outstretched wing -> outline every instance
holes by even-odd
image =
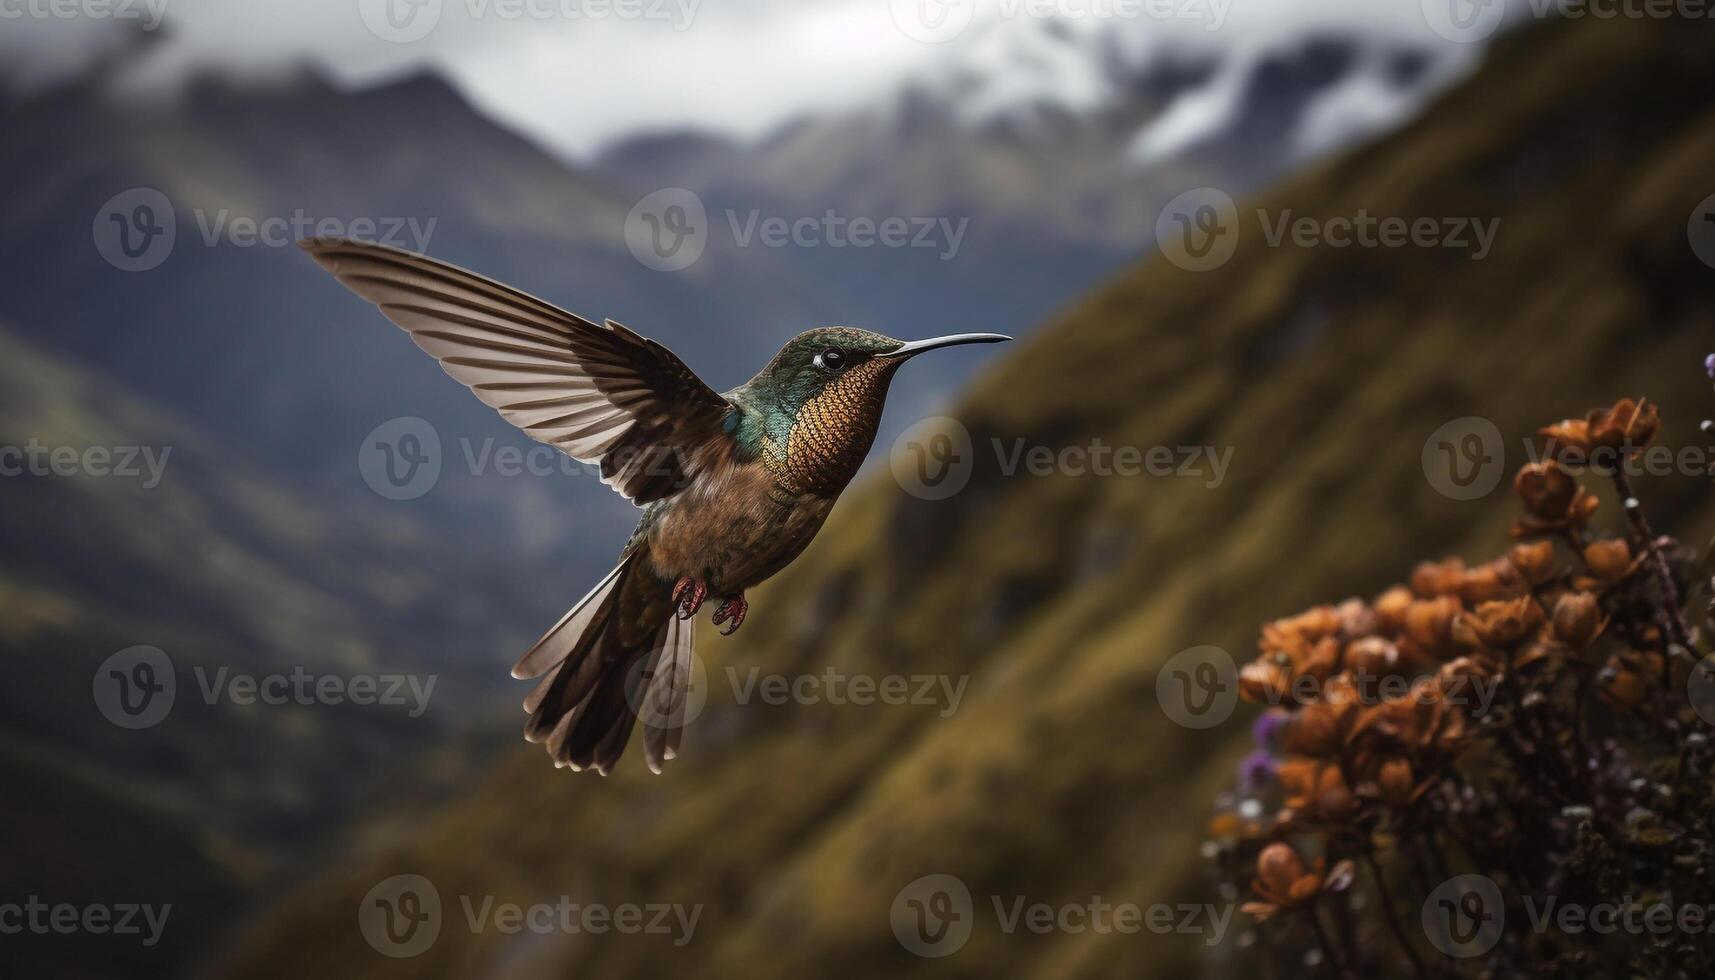
[[[444,370],[527,434],[580,461],[599,466],[603,480],[640,505],[672,494],[688,483],[696,447],[722,435],[721,421],[731,406],[667,348],[609,320],[602,327],[520,291],[452,265],[393,248],[349,240],[323,238],[299,243],[313,258],[352,291],[371,302],[441,364]]]

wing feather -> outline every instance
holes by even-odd
[[[313,258],[356,294],[373,303],[453,377],[531,437],[601,469],[603,480],[640,505],[672,494],[689,482],[698,447],[725,436],[720,422],[731,407],[667,348],[611,320],[599,325],[525,293],[447,263],[393,248],[343,239],[315,239],[300,243]]]

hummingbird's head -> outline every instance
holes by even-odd
[[[782,467],[788,465],[795,475],[787,484],[818,489],[845,485],[872,443],[892,376],[899,366],[919,353],[956,344],[1000,342],[1011,338],[996,334],[962,334],[909,343],[870,331],[846,327],[828,327],[806,331],[790,341],[746,388],[767,403],[775,424],[764,426]]]
[[[929,350],[962,344],[999,342],[1011,339],[997,334],[962,334],[909,343],[868,330],[846,327],[826,327],[805,331],[787,343],[758,377],[774,392],[780,406],[794,416],[810,400],[828,396],[850,404],[874,402],[877,412],[895,370],[908,359]]]

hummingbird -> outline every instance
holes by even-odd
[[[602,480],[643,510],[615,566],[516,662],[515,679],[542,678],[524,701],[526,740],[543,743],[557,767],[611,773],[642,715],[647,766],[656,774],[678,751],[684,726],[696,614],[714,596],[712,623],[728,635],[744,624],[749,608],[744,593],[788,566],[813,540],[874,442],[890,382],[901,364],[921,353],[952,346],[1010,340],[999,333],[967,333],[908,342],[850,326],[813,328],[792,338],[751,380],[717,394],[666,347],[608,319],[600,325],[482,275],[415,253],[350,239],[318,238],[299,243],[321,267],[403,329],[455,379],[529,436],[599,470]]]

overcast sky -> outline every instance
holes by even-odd
[[[986,31],[1037,31],[1052,17],[1076,32],[1115,29],[1150,44],[1243,46],[1320,27],[1348,27],[1436,44],[1449,43],[1429,28],[1423,8],[1432,0],[532,0],[0,0],[0,57],[35,80],[74,70],[115,37],[115,20],[88,16],[66,19],[43,12],[68,2],[92,12],[112,3],[144,23],[158,16],[163,42],[142,76],[127,83],[135,92],[166,93],[196,67],[266,77],[308,62],[345,84],[365,84],[429,66],[440,69],[483,109],[569,155],[578,156],[625,132],[687,125],[753,135],[798,112],[870,99],[908,77],[953,61]]]

